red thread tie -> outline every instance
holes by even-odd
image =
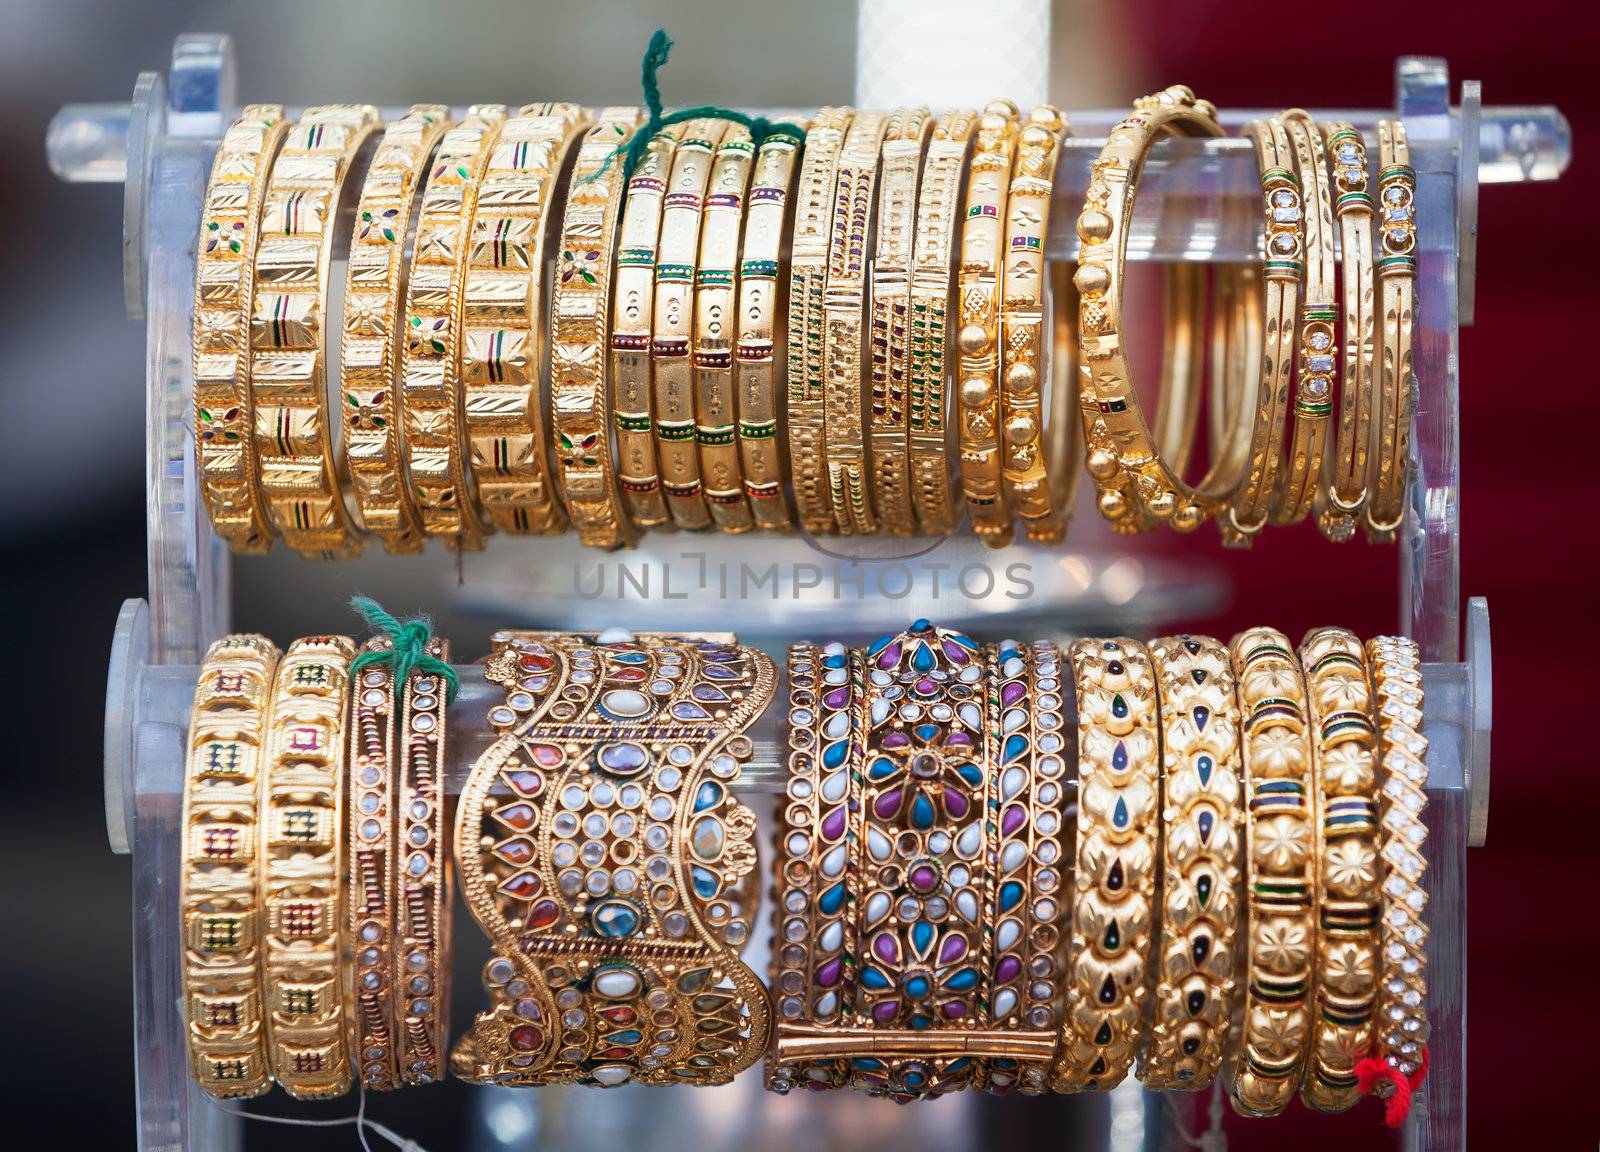
[[[1367,1058],[1357,1064],[1354,1072],[1362,1093],[1375,1093],[1384,1084],[1392,1085],[1392,1092],[1388,1099],[1385,1115],[1387,1126],[1396,1129],[1402,1127],[1409,1112],[1414,1094],[1419,1090],[1426,1076],[1429,1064],[1427,1048],[1423,1047],[1417,1070],[1409,1076],[1403,1075],[1381,1058]]]

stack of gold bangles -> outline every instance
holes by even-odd
[[[1147,420],[1127,358],[1126,271],[1135,197],[1144,161],[1164,137],[1222,135],[1215,108],[1178,85],[1138,101],[1101,149],[1075,223],[1081,253],[1075,270],[1045,261],[1050,202],[1069,118],[1048,104],[1025,112],[1004,99],[975,110],[821,108],[809,122],[747,127],[712,117],[655,128],[635,108],[476,105],[456,121],[444,107],[421,104],[387,127],[369,105],[313,107],[292,125],[276,105],[248,105],[219,145],[200,221],[193,327],[194,432],[198,483],[215,530],[240,552],[264,552],[278,536],[306,557],[349,557],[373,537],[391,552],[416,552],[430,536],[469,550],[491,535],[575,532],[593,547],[630,546],[646,528],[940,536],[955,530],[962,509],[986,545],[1064,540],[1082,458],[1102,513],[1120,533],[1218,521],[1225,542],[1246,546],[1262,528],[1314,518],[1329,539],[1392,540],[1406,510],[1416,278],[1416,181],[1402,124],[1380,121],[1373,142],[1347,122],[1316,122],[1297,109],[1247,125],[1261,173],[1263,259],[1217,272],[1208,311],[1206,276],[1194,266],[1171,266],[1166,364],[1156,420]],[[343,285],[336,277],[340,200],[356,203]],[[1203,402],[1211,413],[1208,470],[1191,476]],[[628,144],[649,130],[637,167],[627,171]],[[334,294],[342,294],[342,332],[330,331]]]

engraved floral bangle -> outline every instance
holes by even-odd
[[[1308,1108],[1336,1113],[1352,1106],[1361,1096],[1354,1067],[1371,1047],[1377,986],[1379,894],[1377,855],[1376,730],[1362,642],[1343,628],[1319,628],[1305,635],[1299,653],[1307,684],[1321,794],[1320,854],[1314,1022],[1301,1096]]]
[[[326,384],[328,315],[333,240],[339,201],[358,150],[380,123],[376,108],[364,105],[330,105],[308,110],[289,133],[273,164],[262,209],[261,237],[255,252],[255,288],[252,302],[250,384],[254,414],[253,443],[267,518],[290,546],[305,556],[324,559],[353,556],[360,551],[361,539],[344,502],[335,462]]]
[[[353,495],[364,525],[392,555],[414,553],[422,549],[424,537],[404,469],[400,378],[400,315],[406,251],[417,185],[450,118],[443,105],[414,105],[403,118],[387,126],[363,183],[348,255],[341,357],[341,412],[345,454]]]
[[[1151,947],[1151,922],[1155,897],[1159,827],[1160,738],[1155,680],[1148,650],[1136,640],[1119,638],[1110,640],[1080,639],[1069,649],[1077,696],[1079,793],[1074,902],[1067,1002],[1052,1079],[1056,1091],[1109,1090],[1121,1082],[1132,1065],[1141,1029]]]
[[[254,425],[250,379],[250,320],[253,315],[254,259],[259,237],[260,210],[273,159],[289,128],[281,105],[248,105],[224,134],[211,168],[197,253],[192,337],[195,445],[198,483],[214,530],[237,552],[260,553],[270,548],[274,534],[264,510],[252,437]]]
[[[1247,815],[1246,885],[1250,931],[1244,966],[1247,982],[1242,1029],[1229,1085],[1235,1110],[1246,1115],[1272,1115],[1280,1112],[1295,1092],[1308,1048],[1318,863],[1315,842],[1319,808],[1306,693],[1299,664],[1287,638],[1275,630],[1259,627],[1235,636],[1229,644],[1242,719]]]
[[[267,766],[261,784],[263,836],[258,849],[266,922],[261,962],[265,980],[268,1047],[275,1079],[290,1095],[307,1100],[342,1095],[351,1085],[342,948],[344,819],[347,688],[355,644],[345,636],[310,637],[291,645],[275,671],[267,743]]]
[[[1416,284],[1415,171],[1409,166],[1409,147],[1402,121],[1379,121],[1379,249],[1375,266],[1381,292],[1377,315],[1381,328],[1378,395],[1380,407],[1375,421],[1374,452],[1369,483],[1372,494],[1366,513],[1366,534],[1370,542],[1391,542],[1405,512],[1411,419],[1416,405],[1416,386],[1412,371],[1412,338]]]
[[[206,652],[198,675],[188,734],[182,812],[182,842],[178,900],[181,913],[183,995],[190,1068],[196,1083],[211,1095],[222,1098],[255,1096],[269,1089],[259,957],[263,917],[257,863],[261,816],[258,792],[271,681],[279,656],[277,648],[261,636],[233,635],[213,643]]]
[[[792,517],[783,485],[783,454],[778,435],[778,381],[781,377],[775,354],[774,331],[780,311],[779,257],[786,230],[787,203],[800,142],[786,134],[775,134],[764,140],[757,154],[745,219],[739,280],[738,333],[734,353],[734,380],[738,406],[739,448],[745,488],[754,522],[760,528],[783,531],[792,527]]]
[[[1151,1026],[1138,1076],[1149,1089],[1198,1091],[1209,1086],[1222,1065],[1241,991],[1237,977],[1244,922],[1240,900],[1244,833],[1240,775],[1239,714],[1228,648],[1210,637],[1185,635],[1157,639],[1150,646],[1157,677],[1162,730],[1163,782],[1162,880]]]

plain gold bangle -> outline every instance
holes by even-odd
[[[1379,150],[1378,237],[1376,268],[1381,295],[1378,312],[1381,331],[1378,392],[1379,414],[1374,423],[1373,456],[1369,486],[1373,494],[1366,513],[1366,529],[1369,542],[1390,542],[1403,519],[1406,505],[1410,427],[1416,403],[1416,383],[1412,370],[1412,340],[1416,286],[1415,172],[1409,165],[1409,148],[1403,122],[1386,120],[1378,123]]]

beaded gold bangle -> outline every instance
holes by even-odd
[[[786,231],[786,206],[800,144],[784,133],[767,137],[757,153],[745,221],[737,309],[738,333],[734,353],[734,379],[738,405],[739,448],[745,489],[756,526],[786,532],[793,520],[783,488],[783,455],[778,436],[778,404],[774,330],[780,310],[779,256]]]
[[[1376,1052],[1402,1076],[1417,1074],[1428,1038],[1426,961],[1427,957],[1425,823],[1428,740],[1421,735],[1424,699],[1418,648],[1411,639],[1390,636],[1369,640],[1366,649],[1376,702],[1381,752],[1380,830],[1379,839],[1383,873],[1380,928],[1381,972],[1377,1003]]]
[[[345,636],[307,638],[292,644],[276,668],[268,729],[268,763],[262,782],[262,820],[265,830],[258,850],[266,920],[262,965],[265,980],[267,1039],[274,1077],[290,1095],[307,1100],[342,1095],[351,1084],[342,950],[344,823],[347,688],[355,644]]]
[[[945,424],[946,319],[951,303],[953,250],[962,192],[963,172],[977,119],[975,111],[959,110],[940,115],[926,150],[915,217],[916,236],[911,277],[911,313],[906,417],[912,499],[923,535],[948,535],[955,527]]]
[[[183,838],[178,897],[182,920],[182,979],[190,1067],[196,1083],[211,1095],[222,1098],[255,1096],[269,1089],[259,958],[263,919],[257,864],[261,817],[258,789],[272,675],[280,655],[276,647],[261,636],[231,635],[210,645],[198,675],[187,740],[182,816]]]
[[[1066,536],[1064,517],[1071,509],[1056,506],[1043,446],[1044,328],[1045,257],[1044,250],[1056,161],[1068,123],[1056,107],[1046,104],[1034,108],[1021,132],[1007,196],[1000,321],[1001,371],[1000,405],[1002,477],[1029,541],[1058,545]]]
[[[252,302],[250,383],[255,422],[253,443],[267,517],[289,545],[306,556],[325,559],[354,556],[362,544],[343,500],[335,463],[326,386],[328,299],[334,231],[340,198],[357,152],[379,123],[377,109],[364,105],[330,105],[308,110],[289,133],[274,162],[262,210],[261,237],[255,252],[255,290]]]
[[[736,306],[741,233],[754,150],[747,128],[730,123],[714,157],[701,230],[699,261],[694,290],[694,338],[693,359],[695,426],[705,501],[713,523],[725,533],[747,532],[754,524],[743,486],[737,437],[732,353],[736,334]]]
[[[462,304],[461,370],[465,448],[480,511],[497,530],[520,534],[561,532],[567,520],[554,488],[548,462],[542,385],[544,321],[545,236],[556,184],[571,145],[587,121],[583,110],[574,104],[535,104],[524,107],[503,123],[479,184],[467,247]]]
[[[909,297],[916,234],[917,182],[931,122],[927,108],[898,108],[885,128],[878,210],[877,243],[870,288],[870,410],[869,457],[874,501],[881,528],[890,535],[914,535],[916,524],[912,507],[907,414],[910,328]]]
[[[1361,1096],[1354,1067],[1371,1046],[1377,980],[1379,896],[1376,787],[1376,731],[1362,643],[1352,633],[1336,627],[1309,631],[1299,649],[1307,686],[1321,794],[1319,909],[1315,987],[1317,1003],[1301,1095],[1305,1105],[1323,1112],[1343,1111]]]
[[[253,439],[251,323],[255,285],[254,260],[260,236],[260,210],[273,160],[289,128],[281,105],[248,105],[223,135],[209,177],[197,253],[192,338],[195,447],[198,483],[214,530],[238,553],[260,553],[270,548],[274,535],[263,506]]]
[[[960,322],[955,343],[959,352],[958,435],[961,487],[974,530],[985,544],[998,548],[1010,542],[1012,531],[1010,511],[1002,476],[999,448],[999,306],[1005,203],[1021,113],[1008,101],[994,101],[987,106],[979,122],[967,179],[965,217],[961,232],[958,290]]]
[[[405,465],[424,531],[458,549],[481,549],[486,529],[470,496],[463,457],[461,308],[470,249],[469,236],[479,184],[506,116],[502,105],[477,105],[443,134],[424,186],[407,289],[401,403],[405,424]]]
[[[553,425],[560,481],[571,519],[585,545],[612,549],[633,543],[637,533],[624,512],[612,461],[610,402],[606,381],[610,296],[617,226],[624,190],[623,166],[619,158],[639,124],[638,108],[603,108],[582,142],[569,182],[558,257],[558,278],[553,287],[551,357]]]
[[[1316,928],[1317,827],[1319,810],[1306,692],[1300,668],[1287,638],[1275,630],[1259,627],[1233,637],[1230,648],[1241,713],[1247,806],[1246,878],[1250,932],[1244,967],[1247,984],[1238,1053],[1229,1083],[1235,1110],[1246,1115],[1272,1115],[1282,1110],[1297,1088],[1307,1048]]]
[[[1240,774],[1239,714],[1228,648],[1210,637],[1186,635],[1159,639],[1150,644],[1158,684],[1163,756],[1162,875],[1152,1023],[1138,1076],[1149,1089],[1197,1091],[1208,1087],[1223,1064],[1240,992],[1237,975],[1244,919],[1240,891],[1244,834]]]
[[[380,538],[386,551],[396,555],[419,552],[425,543],[403,462],[399,333],[406,250],[417,185],[450,118],[443,105],[415,105],[399,120],[387,126],[368,170],[357,209],[348,258],[341,357],[341,410],[345,455],[353,494],[365,528]]]
[[[682,125],[668,125],[651,139],[629,182],[620,226],[611,333],[611,381],[618,453],[618,480],[628,517],[641,529],[666,524],[670,519],[661,490],[652,413],[653,384],[651,346],[655,269],[661,225],[661,206],[671,169],[673,152],[682,133]]]
[[[840,148],[854,112],[851,108],[820,108],[806,136],[799,181],[791,247],[786,366],[786,411],[789,455],[793,493],[802,531],[811,536],[831,534],[836,526],[827,475],[825,432],[826,355],[824,341],[824,302]]]
[[[1412,339],[1416,278],[1415,171],[1409,166],[1409,147],[1402,121],[1379,121],[1379,250],[1375,267],[1382,294],[1377,315],[1382,327],[1378,393],[1379,412],[1375,421],[1374,456],[1369,484],[1372,494],[1366,513],[1366,531],[1370,542],[1390,542],[1405,513],[1411,419],[1416,405],[1416,386],[1412,371]]]
[[[1374,402],[1374,270],[1372,244],[1373,199],[1368,191],[1367,151],[1361,134],[1348,122],[1331,122],[1320,125],[1332,168],[1332,183],[1337,194],[1333,207],[1341,229],[1341,285],[1343,296],[1343,360],[1337,437],[1334,450],[1324,458],[1323,482],[1315,504],[1319,528],[1329,540],[1347,541],[1362,517],[1369,496],[1367,470]]]
[[[1157,871],[1156,849],[1159,832],[1160,735],[1155,681],[1148,650],[1136,640],[1121,638],[1108,640],[1080,639],[1069,650],[1076,688],[1078,723],[1079,803],[1069,985],[1059,1047],[1052,1072],[1052,1086],[1056,1091],[1109,1090],[1122,1081],[1132,1064],[1141,1029]]]

